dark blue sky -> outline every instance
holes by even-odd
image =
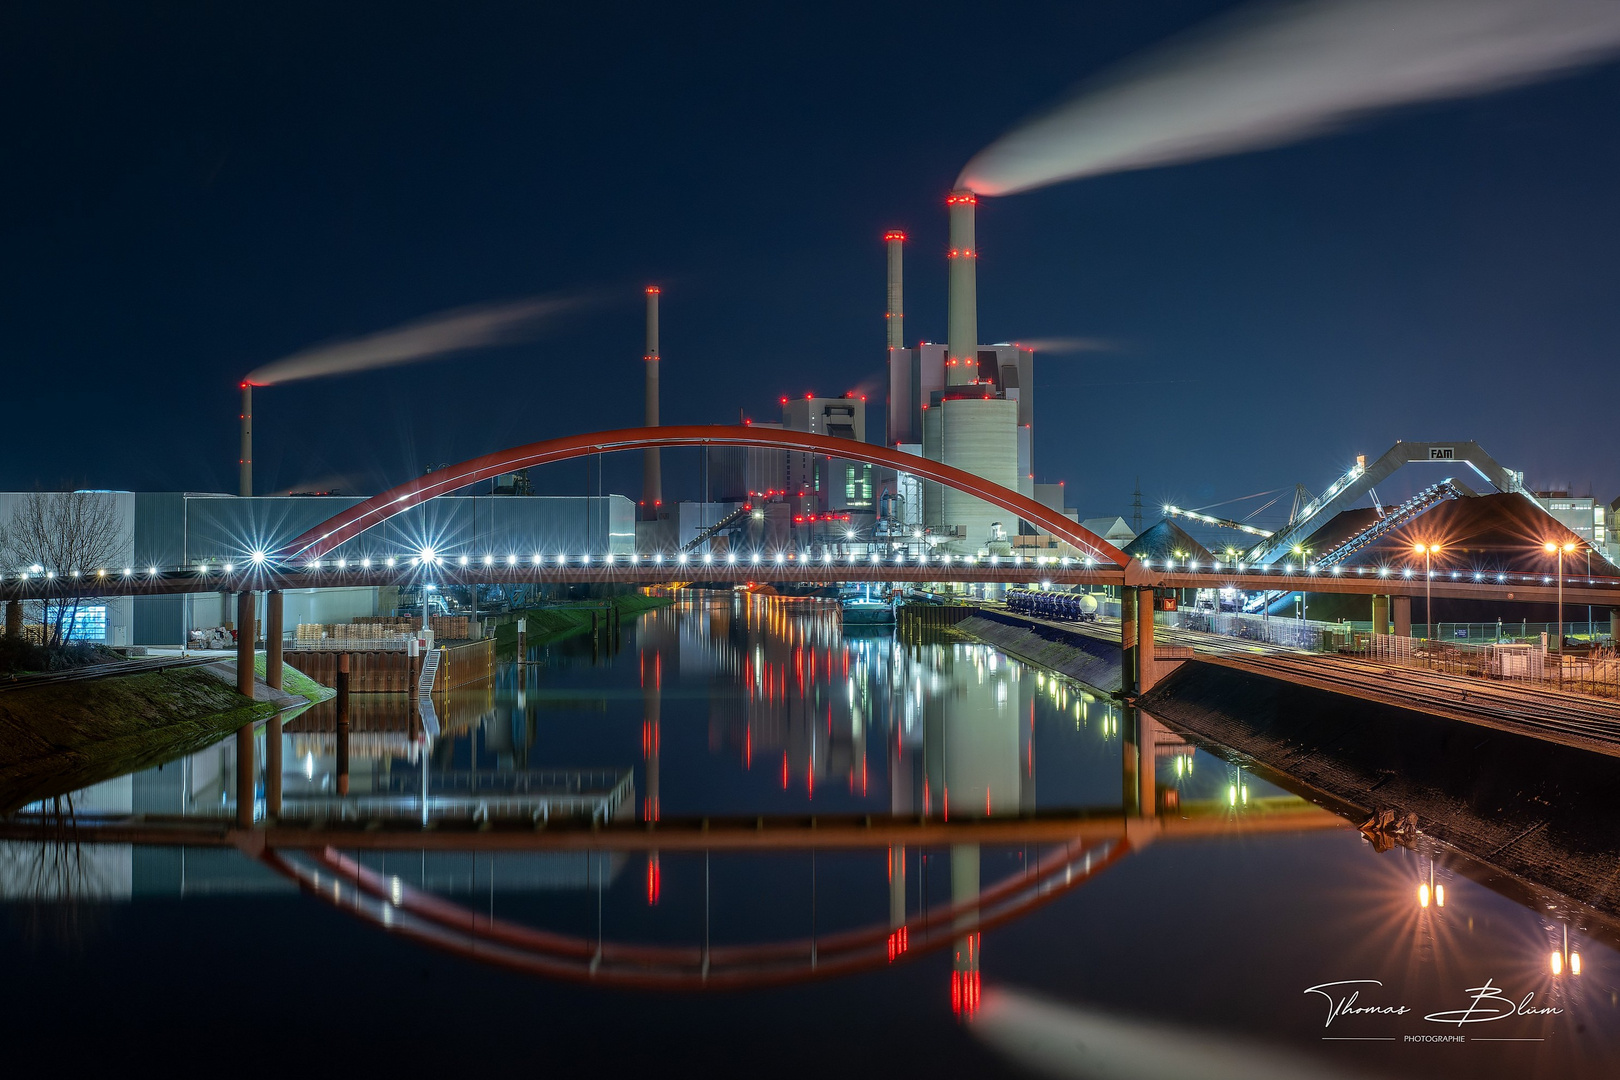
[[[370,492],[424,466],[559,434],[636,423],[640,417],[640,286],[664,285],[665,421],[715,422],[772,415],[778,395],[882,386],[884,228],[909,230],[907,338],[944,337],[944,192],[971,153],[1088,74],[1230,5],[1218,2],[706,7],[702,5],[11,5],[0,18],[5,160],[0,182],[4,429],[0,489],[61,485],[234,491],[236,381],[252,367],[317,342],[372,331],[458,305],[585,288],[623,297],[535,342],[427,364],[261,390],[256,410],[259,490],[331,486]],[[1379,454],[1396,439],[1474,438],[1533,483],[1620,495],[1613,408],[1620,391],[1620,69],[1613,65],[1510,93],[1387,114],[1329,138],[1213,162],[1075,183],[980,204],[982,338],[1104,337],[1118,349],[1039,362],[1036,465],[1042,480],[1062,479],[1085,514],[1126,513],[1137,474],[1148,501],[1199,505],[1301,481],[1318,491],[1358,453]],[[639,467],[629,459],[608,470],[607,486],[635,494]],[[547,486],[580,491],[585,469],[564,467]],[[695,489],[695,456],[665,466]]]

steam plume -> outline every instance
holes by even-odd
[[[1120,349],[1119,343],[1099,338],[1065,337],[1052,338],[1021,338],[1017,344],[1048,356],[1100,352],[1114,352]]]
[[[365,336],[306,349],[260,367],[244,380],[258,386],[424,361],[455,352],[520,342],[536,336],[547,322],[584,305],[580,297],[539,297],[503,304],[471,306],[455,309]]]
[[[1198,160],[1282,144],[1308,137],[1364,114],[1406,103],[1469,96],[1539,79],[1605,58],[1620,48],[1620,4],[1612,0],[1303,0],[1252,5],[1142,56],[1076,91],[1068,100],[1024,123],[972,158],[957,183],[985,195],[1012,194],[1071,179]]]

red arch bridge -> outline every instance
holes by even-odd
[[[1561,586],[1554,575],[1445,570],[1426,572],[1417,558],[1412,565],[1257,566],[1240,562],[1136,561],[1072,520],[1026,496],[949,465],[879,446],[808,433],[739,426],[671,426],[626,429],[547,440],[497,452],[437,470],[357,504],[273,550],[239,552],[237,560],[216,565],[6,568],[0,575],[0,601],[35,601],[88,595],[110,596],[410,585],[429,580],[441,586],[504,583],[613,583],[651,585],[698,580],[720,584],[849,582],[946,583],[1048,583],[1055,587],[1216,588],[1490,600],[1518,603],[1557,603]],[[1074,554],[1058,556],[983,556],[897,550],[836,551],[829,547],[687,555],[673,551],[643,553],[496,551],[459,546],[438,550],[366,550],[367,530],[433,499],[515,470],[609,453],[657,448],[726,446],[783,450],[862,460],[906,472],[980,498],[1066,543]],[[1610,606],[1620,602],[1620,578],[1564,574],[1562,602]]]

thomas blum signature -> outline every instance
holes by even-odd
[[[1515,1017],[1556,1015],[1563,1012],[1562,1008],[1534,1005],[1535,991],[1527,992],[1518,1002],[1510,998],[1488,978],[1481,987],[1467,988],[1468,1005],[1464,1008],[1438,1011],[1422,1016],[1425,1021],[1441,1024],[1463,1025],[1489,1022]],[[1324,1027],[1329,1027],[1340,1017],[1363,1016],[1404,1016],[1414,1011],[1406,1005],[1361,1004],[1360,999],[1363,988],[1383,986],[1379,980],[1361,979],[1324,983],[1304,989],[1303,993],[1320,995],[1328,1004]]]

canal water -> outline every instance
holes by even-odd
[[[363,1069],[383,1074],[540,1070],[553,1075],[700,1074],[716,1076],[1429,1077],[1613,1076],[1620,1056],[1620,962],[1612,935],[1563,901],[1425,842],[1379,851],[1347,822],[1233,763],[1236,757],[983,645],[844,631],[836,607],[813,601],[695,592],[606,636],[534,648],[487,683],[453,689],[419,722],[403,697],[356,697],[343,735],[330,702],[288,721],[282,751],[283,819],[330,833],[328,850],[85,843],[76,829],[138,813],[204,824],[234,816],[233,742],[30,809],[47,838],[0,842],[0,1022],[12,1067],[210,1068],[231,1076]],[[644,844],[519,850],[479,842],[481,821],[524,815],[538,836],[574,817],[655,825]],[[716,839],[656,849],[657,828],[700,829],[707,817]],[[862,835],[867,819],[919,829],[909,844]],[[433,844],[369,844],[426,818]],[[1084,841],[1060,839],[1057,818]]]

